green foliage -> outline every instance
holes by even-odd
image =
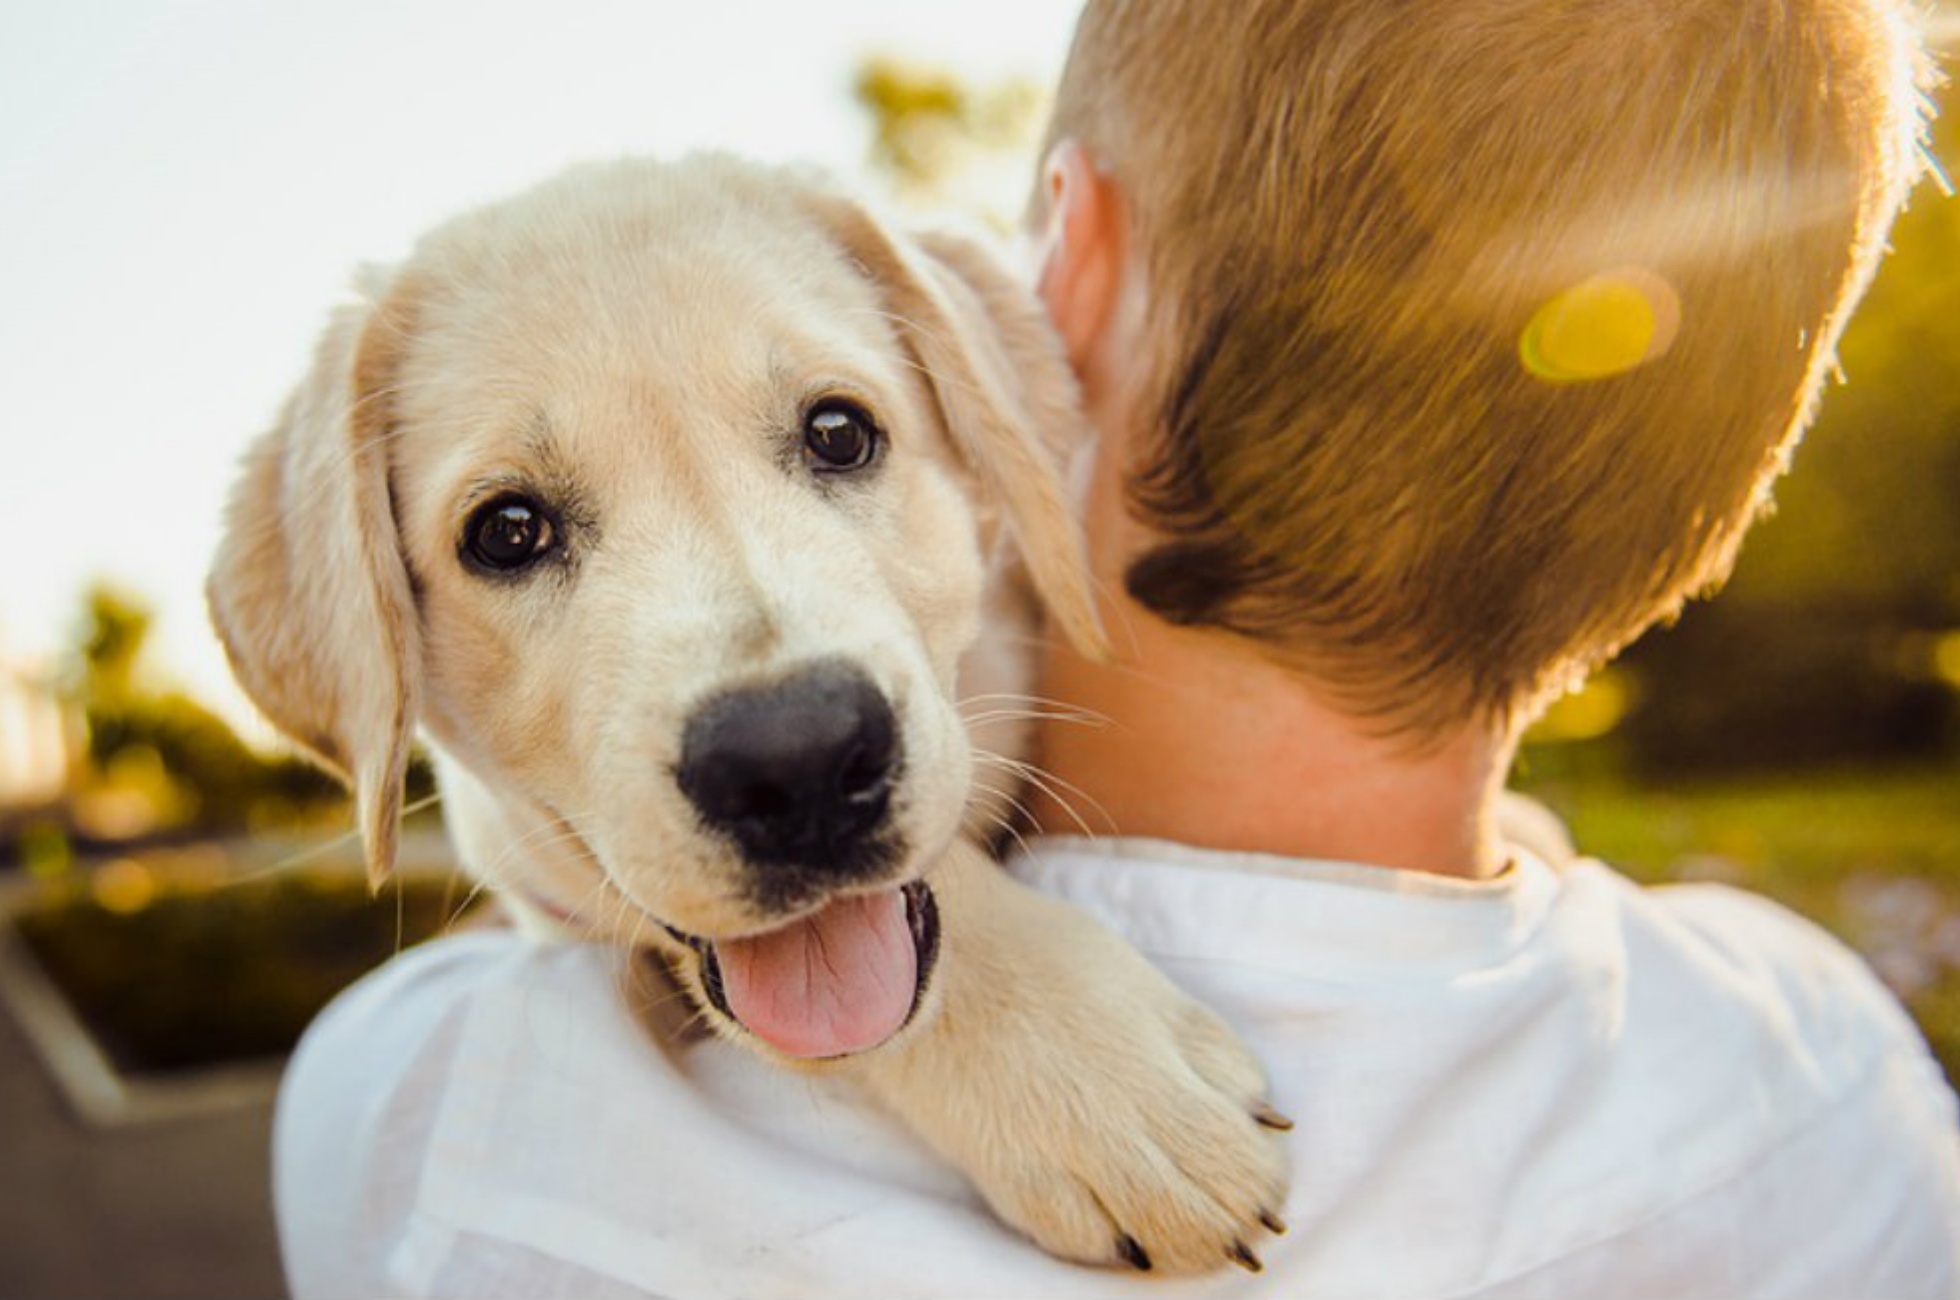
[[[121,1071],[155,1073],[282,1055],[291,1050],[303,1028],[339,990],[406,945],[438,933],[448,924],[458,900],[441,882],[399,881],[379,898],[370,898],[358,872],[294,873],[203,888],[170,887],[135,908],[112,907],[77,883],[45,894],[18,919],[22,935]]]
[[[154,621],[151,610],[136,596],[106,583],[97,583],[85,594],[83,627],[79,646],[81,694],[85,700],[108,705],[123,704],[137,693],[136,680],[137,666]]]
[[[1794,472],[1778,489],[1778,512],[1752,536],[1725,601],[1912,612],[1960,627],[1960,437],[1960,202],[1929,181],[1922,184],[1893,232],[1892,249],[1839,347],[1843,381],[1828,391],[1817,422],[1794,460]],[[1960,112],[1938,123],[1933,152],[1949,164],[1960,159]]]
[[[359,863],[336,845],[332,870],[247,876],[231,850],[212,843],[171,851],[156,842],[314,823],[346,804],[333,781],[300,760],[258,756],[209,710],[147,676],[144,654],[153,620],[142,600],[100,584],[90,590],[62,688],[65,704],[85,721],[87,742],[73,769],[65,805],[13,829],[14,849],[40,888],[16,920],[22,936],[119,1068],[133,1073],[162,1072],[285,1054],[308,1021],[343,987],[399,949],[443,929],[458,901],[450,887],[425,880],[403,880],[377,900],[369,898]],[[75,851],[77,844],[106,851],[107,861],[85,861]]]
[[[73,780],[68,815],[83,839],[116,840],[157,833],[226,833],[313,816],[344,802],[337,784],[311,765],[292,757],[264,757],[249,749],[221,719],[184,694],[156,685],[145,671],[145,653],[154,619],[142,599],[100,582],[85,592],[83,615],[63,681],[64,700],[86,723],[87,745]]]
[[[961,208],[1004,221],[1026,196],[1033,163],[1026,155],[1033,144],[1047,98],[1044,90],[1031,81],[1020,79],[974,87],[949,71],[890,56],[876,56],[862,62],[854,86],[854,97],[872,120],[871,164],[903,197],[924,204]],[[1013,173],[1001,179],[1006,195],[987,194],[974,187],[975,175],[1004,160]]]

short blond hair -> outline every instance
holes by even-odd
[[[1152,434],[1130,500],[1158,540],[1127,572],[1130,594],[1168,621],[1241,633],[1386,729],[1425,738],[1475,719],[1519,720],[1727,573],[1741,537],[1812,413],[1843,327],[1922,161],[1928,69],[1904,7],[1889,0],[1454,0],[1089,0],[1059,91],[1049,139],[1076,138],[1119,181],[1149,299]],[[1578,359],[1545,355],[1555,334]]]

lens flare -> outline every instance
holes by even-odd
[[[1934,673],[1954,689],[1960,690],[1960,629],[1940,635],[1934,643],[1932,654]]]
[[[1640,268],[1628,267],[1602,272],[1565,289],[1541,306],[1527,324],[1519,343],[1519,357],[1527,372],[1550,383],[1592,382],[1617,375],[1658,358],[1672,346],[1680,326],[1680,298],[1664,279]]]
[[[140,862],[131,858],[120,858],[104,864],[93,873],[90,883],[91,893],[96,903],[104,909],[119,915],[133,914],[147,908],[156,898],[159,884],[152,872]]]

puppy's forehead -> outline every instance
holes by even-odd
[[[762,382],[795,382],[805,372],[831,367],[877,369],[892,363],[896,336],[869,278],[814,218],[784,195],[723,184],[635,184],[631,174],[607,176],[607,183],[553,187],[462,224],[425,250],[420,261],[434,287],[425,324],[437,368],[504,389],[532,385],[560,391],[643,385],[658,390],[644,394],[737,406]]]

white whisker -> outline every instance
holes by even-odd
[[[1090,810],[1113,830],[1117,823],[1097,800],[1079,787],[1032,763],[976,748],[973,755],[977,762],[999,768],[1012,774],[1039,790],[1057,805],[1076,825],[1085,837],[1096,838],[1098,834],[1063,793],[1071,794],[1090,805]]]
[[[1020,825],[1030,820],[1031,814],[1023,802],[1011,792],[995,788],[976,780],[974,784],[975,789],[1006,804],[1016,816],[1006,816],[981,809],[985,821],[992,824],[998,833],[1011,838],[1024,854],[1030,851],[1030,845],[1021,832]]]

